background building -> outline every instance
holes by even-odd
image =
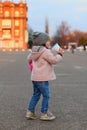
[[[27,6],[25,1],[22,1],[22,0],[17,3],[15,3],[12,1],[5,0],[3,3],[1,0],[0,1],[0,49],[26,49],[27,47],[27,42],[26,38],[27,34]]]

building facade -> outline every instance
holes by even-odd
[[[28,9],[25,1],[20,0],[18,3],[14,3],[13,0],[11,1],[6,0],[3,2],[0,0],[0,49],[27,49],[27,39],[26,41],[27,35],[27,11]]]

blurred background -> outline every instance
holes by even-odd
[[[27,1],[25,0],[1,0],[0,3],[0,49],[24,49],[28,49],[29,47],[29,35],[32,35],[32,32],[35,31],[39,31],[48,33],[50,36],[50,37],[54,38],[55,42],[59,43],[59,45],[65,49],[70,50],[77,49],[86,51],[87,41],[87,1],[85,0],[76,0],[78,1],[72,0],[62,0],[60,1],[56,0],[52,1],[48,0],[40,0],[36,1],[32,0]]]

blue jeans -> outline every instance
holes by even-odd
[[[41,95],[43,96],[42,104],[41,111],[43,113],[47,113],[48,109],[49,100],[50,96],[50,89],[49,82],[47,81],[32,81],[33,85],[33,94],[29,104],[28,110],[32,111],[33,113],[35,110],[35,108],[39,100]]]

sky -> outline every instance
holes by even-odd
[[[28,12],[28,23],[31,28],[35,31],[44,31],[45,29],[45,21],[47,16],[48,20],[50,33],[54,34],[56,30],[63,20],[64,21],[68,23],[68,24],[71,28],[71,30],[79,30],[87,32],[87,0],[27,0]]]

